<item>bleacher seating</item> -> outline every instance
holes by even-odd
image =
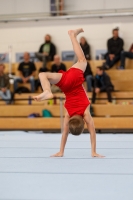
[[[111,69],[107,71],[115,87],[116,92],[112,92],[112,96],[115,104],[107,104],[107,95],[104,93],[100,93],[97,97],[96,103],[93,107],[95,116],[94,117],[94,121],[96,129],[133,129],[133,69],[133,60],[128,60],[127,58],[126,63],[126,70],[117,70],[116,67],[119,63]],[[35,102],[34,100],[30,101],[31,105],[29,105],[29,99],[36,94],[26,93],[28,94],[15,94],[14,105],[10,105],[4,106],[6,102],[0,101],[0,129],[13,129],[40,130],[51,129],[55,130],[56,129],[60,129],[60,101],[58,98],[56,101],[57,105],[49,105],[49,100],[42,102]],[[42,109],[48,109],[52,114],[54,118],[43,118],[43,117],[32,119],[27,118],[29,114],[34,113],[39,113],[42,117]],[[93,72],[95,75],[96,67],[102,65],[103,61],[99,60],[91,60],[90,63]],[[19,75],[17,70],[18,64],[12,64],[12,73],[15,75]],[[63,93],[54,93],[55,97],[64,97]],[[68,62],[64,62],[68,68],[72,67],[72,62]],[[42,64],[39,61],[36,65],[38,71]],[[8,73],[9,72],[8,68],[8,64],[6,64],[6,69],[4,70]],[[88,97],[90,98],[92,97],[92,93],[88,93]],[[49,70],[51,66],[51,61],[48,65]],[[36,73],[36,78],[38,77],[38,73]],[[29,86],[27,83],[26,85],[28,88]]]

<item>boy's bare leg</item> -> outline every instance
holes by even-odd
[[[38,101],[42,101],[44,100],[53,98],[53,95],[51,91],[50,84],[50,83],[53,84],[57,84],[60,80],[62,76],[62,74],[60,73],[47,73],[47,72],[45,73],[43,72],[39,74],[39,78],[43,89],[43,92],[39,95],[33,97],[34,99],[34,100]]]
[[[71,30],[69,30],[68,33],[70,37],[73,47],[73,49],[78,59],[78,62],[72,66],[75,68],[79,68],[80,69],[84,72],[86,68],[87,62],[83,52],[79,43],[77,40],[77,35],[82,32],[83,32],[83,29],[79,28],[81,29]]]

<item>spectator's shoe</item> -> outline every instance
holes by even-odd
[[[105,63],[104,62],[102,66],[104,70],[108,70],[109,68],[109,66]]]
[[[122,66],[117,67],[118,70],[124,70],[124,67]]]

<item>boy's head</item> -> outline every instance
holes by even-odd
[[[96,74],[100,76],[101,75],[102,75],[104,71],[103,67],[100,66],[96,68]]]
[[[69,121],[69,129],[71,133],[71,134],[77,136],[75,135],[79,135],[83,132],[84,128],[84,122],[83,118],[79,115],[74,115],[76,116],[71,117]]]

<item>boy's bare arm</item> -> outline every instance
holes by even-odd
[[[84,115],[84,119],[86,123],[88,131],[90,132],[91,147],[91,153],[92,157],[105,157],[96,153],[96,134],[93,120],[91,116],[88,108],[87,108]]]
[[[68,138],[69,128],[68,121],[69,123],[69,118],[68,114],[66,114],[64,120],[64,126],[62,135],[60,147],[60,151],[57,153],[51,156],[52,157],[62,157],[64,155],[64,151],[67,139]]]

